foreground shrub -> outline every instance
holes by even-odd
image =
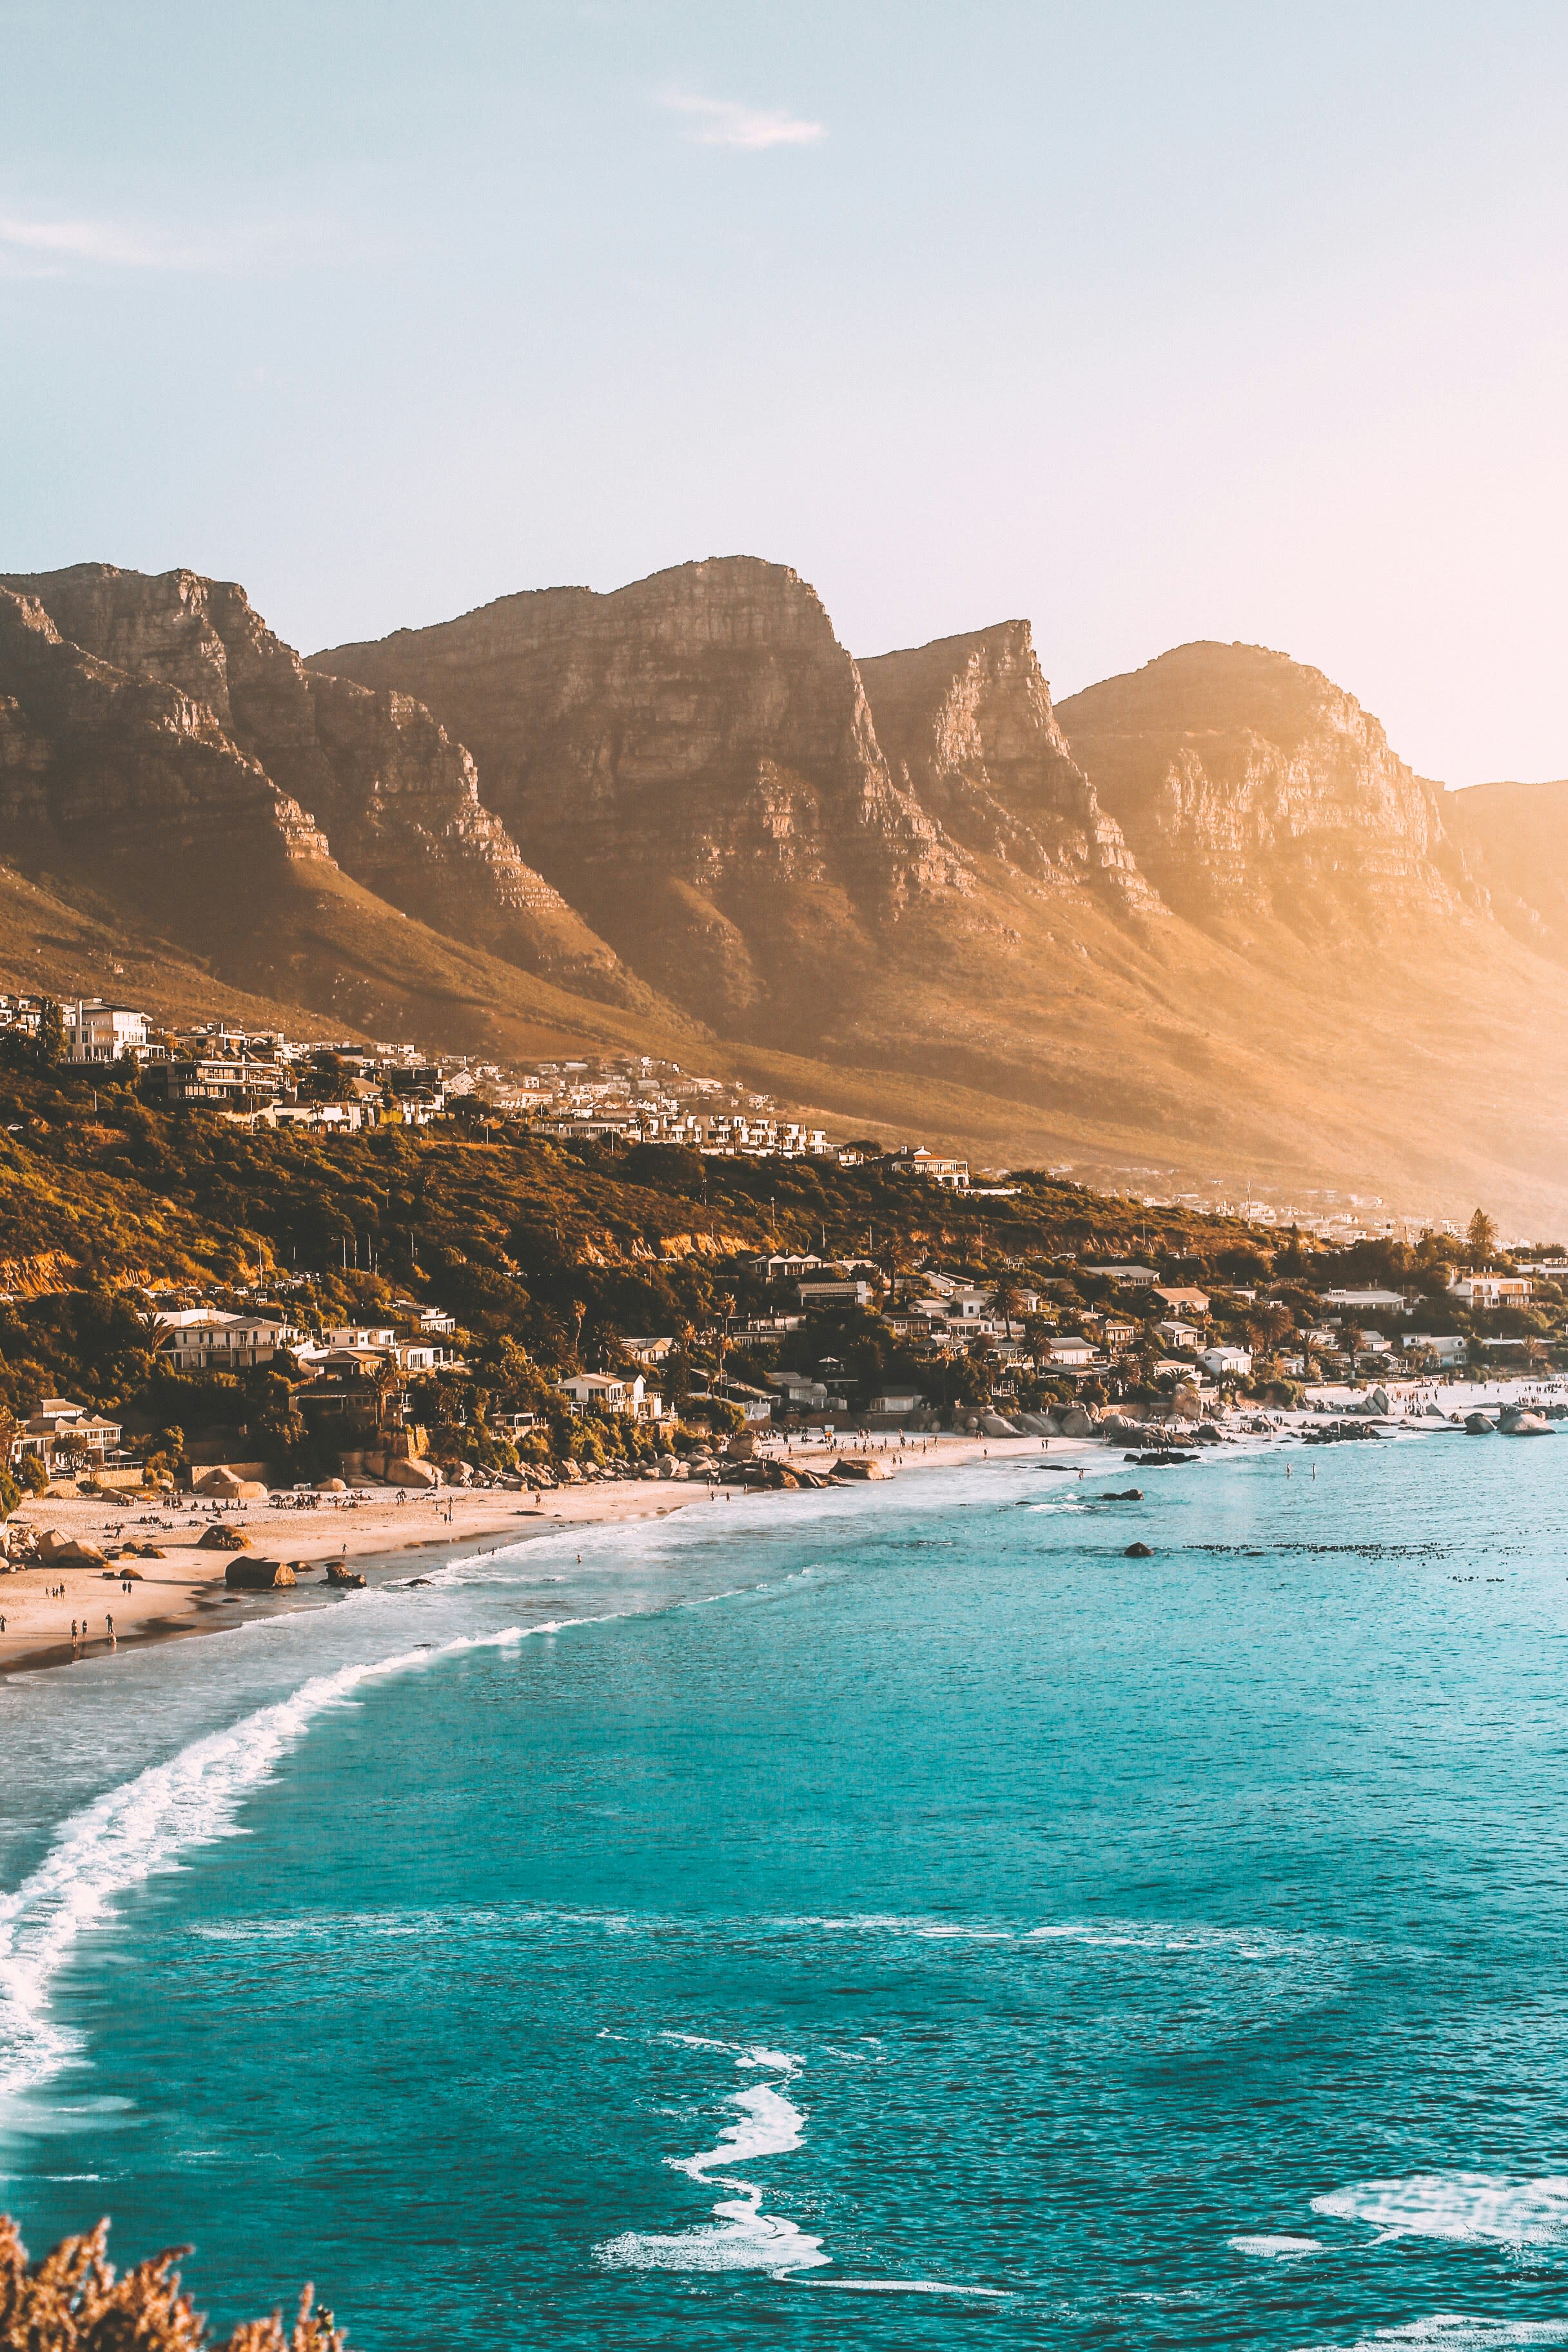
[[[117,2276],[106,2257],[107,2221],[89,2234],[68,2238],[30,2267],[15,2222],[0,2215],[0,2352],[342,2352],[342,2339],[330,2312],[314,2310],[312,2288],[305,2287],[295,2325],[286,2335],[279,2314],[239,2326],[220,2347],[184,2292],[174,2264],[189,2249],[168,2250]]]

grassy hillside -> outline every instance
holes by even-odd
[[[957,1348],[941,1360],[864,1307],[821,1314],[763,1346],[744,1333],[746,1318],[798,1309],[792,1285],[767,1285],[746,1261],[777,1249],[866,1263],[888,1291],[900,1275],[937,1265],[992,1291],[1025,1282],[1047,1297],[1049,1328],[1069,1331],[1107,1304],[1142,1319],[1141,1353],[1159,1356],[1158,1303],[1087,1271],[1099,1257],[1131,1259],[1227,1295],[1226,1335],[1246,1339],[1258,1311],[1233,1291],[1271,1284],[1289,1311],[1267,1345],[1310,1327],[1333,1281],[1425,1284],[1434,1297],[1420,1328],[1457,1328],[1441,1286],[1452,1245],[1367,1244],[1337,1255],[1229,1220],[1100,1197],[1043,1171],[1021,1172],[1010,1197],[958,1196],[901,1176],[889,1164],[706,1159],[662,1146],[562,1146],[515,1129],[488,1141],[458,1127],[413,1131],[393,1123],[358,1136],[239,1130],[203,1113],[152,1109],[127,1088],[8,1068],[0,1071],[0,1405],[25,1415],[43,1393],[60,1392],[121,1417],[132,1432],[220,1437],[297,1473],[331,1465],[296,1397],[304,1379],[292,1361],[235,1376],[176,1374],[156,1362],[147,1290],[239,1307],[269,1300],[309,1328],[354,1320],[395,1321],[399,1298],[439,1305],[457,1319],[469,1370],[416,1381],[408,1401],[414,1418],[444,1430],[450,1449],[491,1459],[486,1416],[496,1408],[540,1412],[542,1449],[580,1449],[584,1431],[563,1412],[553,1384],[561,1371],[625,1366],[624,1338],[662,1333],[678,1344],[658,1383],[679,1401],[727,1367],[760,1382],[775,1361],[804,1370],[837,1363],[866,1396],[900,1381],[945,1403],[998,1376]]]

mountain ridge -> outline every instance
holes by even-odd
[[[127,939],[175,943],[184,974],[382,1034],[504,1056],[637,1045],[725,1075],[746,1073],[803,1108],[1015,1164],[1080,1157],[1249,1181],[1345,1185],[1467,1210],[1480,1196],[1542,1219],[1567,1210],[1568,1040],[1552,1010],[1559,970],[1541,906],[1518,916],[1450,795],[1413,774],[1353,696],[1271,649],[1201,641],[1053,705],[1027,621],[1016,619],[862,660],[839,643],[821,598],[791,567],[736,556],[671,567],[617,591],[527,590],[428,628],[299,657],[268,630],[236,584],[81,565],[0,586],[0,859],[31,880],[0,898],[41,943],[46,899],[78,909],[68,950],[32,947],[35,969],[100,967],[115,913]]]

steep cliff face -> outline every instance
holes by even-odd
[[[324,826],[338,863],[375,895],[442,929],[575,990],[624,1003],[647,998],[585,923],[524,860],[505,827],[479,801],[472,759],[415,699],[313,674],[261,621],[240,587],[179,570],[155,577],[90,563],[47,575],[11,575],[8,585],[38,600],[66,638],[127,673],[167,683],[209,710],[218,728],[286,793],[310,807]]]
[[[782,1034],[817,1030],[830,993],[879,952],[887,930],[921,900],[963,895],[973,885],[970,862],[887,769],[858,673],[814,591],[785,567],[739,557],[684,565],[605,596],[573,588],[511,596],[447,625],[313,656],[314,668],[416,695],[476,754],[484,794],[531,857],[645,977],[707,1018]]]
[[[1456,917],[1479,898],[1461,852],[1444,828],[1439,794],[1394,754],[1379,722],[1321,673],[1262,647],[1201,642],[1170,651],[1136,672],[1108,680],[1060,703],[1057,714],[1073,752],[1125,835],[1138,862],[1170,907],[1200,925],[1250,928],[1266,921],[1309,938],[1342,930],[1373,931],[1392,919]]]
[[[1058,722],[1026,620],[858,662],[879,743],[896,776],[949,835],[975,856],[994,857],[1040,882],[1066,885],[1092,884],[1122,911],[1161,912],[1158,899],[1139,872],[1117,824],[1100,806],[1093,786],[1074,760]]]
[[[1445,793],[1440,803],[1446,829],[1462,847],[1472,873],[1489,893],[1493,915],[1517,940],[1559,963],[1568,963],[1568,780],[1537,783],[1497,782]]]
[[[193,892],[242,873],[280,886],[293,863],[331,864],[328,844],[309,814],[227,739],[208,706],[176,687],[127,673],[67,642],[37,601],[0,588],[0,852],[27,871],[56,870],[96,877],[106,887],[134,890],[166,918],[175,917]]]

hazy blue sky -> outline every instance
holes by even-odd
[[[0,569],[100,559],[240,577],[274,626],[305,646],[442,617],[512,589],[575,581],[606,588],[684,558],[744,550],[792,563],[819,587],[846,644],[866,654],[1026,614],[1058,695],[1199,635],[1261,640],[1322,667],[1374,709],[1416,766],[1454,782],[1568,774],[1568,6],[1495,0],[1225,5],[880,0],[515,0],[515,4],[238,0],[0,1]]]

